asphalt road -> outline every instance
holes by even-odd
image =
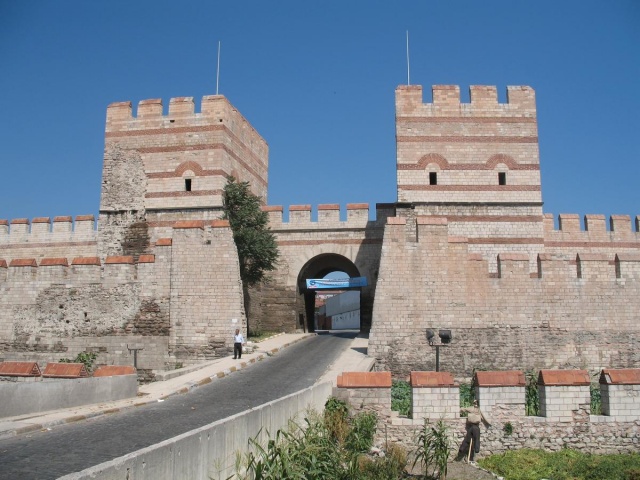
[[[320,335],[301,341],[254,365],[183,395],[175,395],[161,402],[54,428],[50,431],[33,433],[0,440],[0,479],[23,480],[36,479],[41,480],[52,479],[90,467],[151,445],[313,385],[316,381],[349,345],[356,333],[339,333],[327,335]]]

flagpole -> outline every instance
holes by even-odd
[[[221,43],[219,40],[218,44],[218,48],[217,65],[216,84],[216,95],[218,95],[219,87],[219,83],[220,63],[220,49]]]
[[[409,33],[407,29],[406,34],[406,47],[407,67],[407,85],[410,85],[410,71],[409,50]]]

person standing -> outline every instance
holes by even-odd
[[[457,459],[459,460],[468,458],[470,462],[473,461],[476,453],[479,453],[480,449],[480,423],[483,422],[490,426],[490,423],[479,408],[477,400],[474,400],[472,407],[461,408],[461,411],[465,411],[468,413],[466,425],[466,434],[459,448]]]
[[[235,331],[234,340],[234,359],[240,359],[242,354],[242,345],[245,343],[243,335],[240,333],[240,329],[236,329]]]

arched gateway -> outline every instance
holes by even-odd
[[[333,254],[322,254],[311,259],[303,268],[300,272],[297,283],[298,287],[298,292],[304,297],[305,311],[304,317],[305,329],[311,332],[315,330],[316,326],[314,322],[316,301],[318,290],[308,286],[307,281],[311,279],[323,279],[326,275],[337,271],[344,272],[348,277],[353,278],[361,277],[359,270],[351,261],[341,255]],[[344,290],[355,289],[361,294],[363,287],[346,287],[342,286],[332,288],[335,290]],[[362,303],[362,297],[359,302]],[[342,284],[346,282],[338,282]]]
[[[365,204],[347,204],[345,220],[341,220],[340,205],[319,205],[317,211],[317,220],[312,220],[312,208],[308,205],[290,206],[288,222],[283,220],[283,207],[271,206],[263,208],[269,213],[269,225],[276,237],[280,253],[277,269],[271,276],[270,281],[248,292],[251,298],[249,316],[257,329],[275,331],[313,328],[313,313],[315,293],[306,289],[305,280],[311,278],[320,278],[333,271],[343,271],[351,277],[367,277],[367,286],[361,288],[361,329],[366,330],[370,327],[375,287],[378,271],[384,226],[386,217],[393,214],[393,205],[377,204],[376,220],[369,220],[369,206]]]

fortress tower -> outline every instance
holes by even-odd
[[[211,220],[221,218],[222,192],[228,176],[233,176],[240,181],[248,181],[253,192],[266,204],[268,175],[268,146],[262,137],[224,96],[217,95],[203,97],[200,113],[195,113],[193,97],[171,98],[167,115],[163,115],[163,105],[160,99],[144,100],[140,102],[134,118],[131,102],[112,103],[107,110],[102,190],[101,194],[99,250],[102,257],[109,254],[129,254],[138,255],[147,251],[149,243],[169,232],[174,223],[179,220]]]
[[[470,103],[461,103],[459,86],[432,86],[433,103],[423,103],[422,86],[398,86],[396,93],[397,185],[398,215],[409,217],[425,215],[447,218],[450,235],[468,238],[471,251],[495,258],[497,253],[510,251],[533,254],[543,247],[543,221],[535,97],[533,89],[523,86],[507,88],[507,103],[499,103],[495,86],[470,86]]]

